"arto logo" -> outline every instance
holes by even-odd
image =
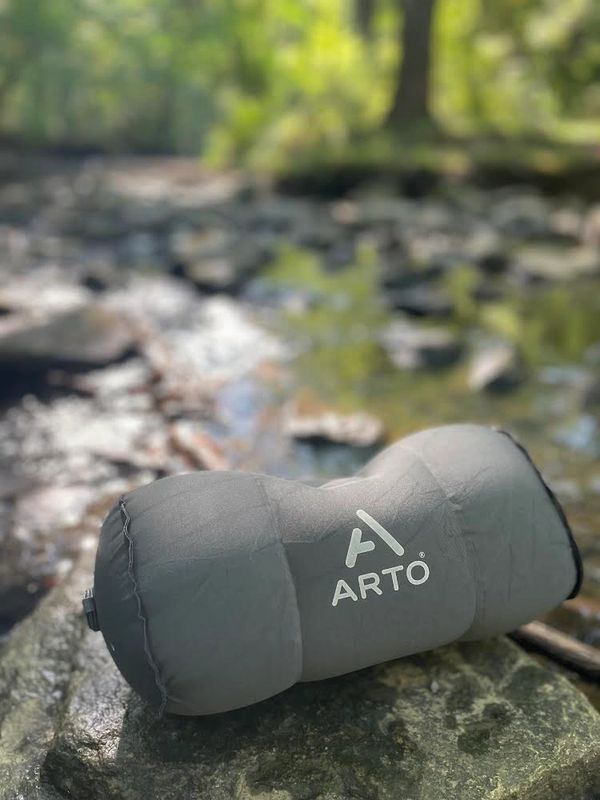
[[[355,601],[367,599],[367,594],[369,590],[378,596],[383,594],[380,575],[374,572],[360,574],[357,579],[358,595],[346,580],[339,579],[335,589],[331,606],[336,607],[340,600],[349,598]],[[375,550],[376,543],[371,539],[363,539],[363,531],[356,526],[352,532],[346,556],[345,564],[348,569],[354,568],[360,555]],[[357,509],[356,516],[369,527],[397,556],[403,556],[405,552],[404,548],[389,531],[363,509]],[[430,573],[428,565],[422,560],[425,555],[422,551],[419,555],[420,559],[412,562],[407,567],[405,573],[407,581],[414,586],[421,585],[428,580]],[[393,591],[398,591],[400,586],[398,575],[404,571],[404,565],[398,565],[381,570],[381,576],[390,576]],[[415,577],[414,570],[421,570]]]
[[[404,548],[393,536],[370,515],[362,509],[358,509],[355,514],[374,531],[398,556],[404,555]],[[371,540],[362,541],[362,530],[357,527],[353,529],[345,563],[348,568],[352,568],[356,565],[357,556],[361,553],[372,551],[375,547],[375,543]]]

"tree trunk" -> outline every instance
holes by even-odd
[[[355,0],[354,4],[355,12],[355,20],[356,28],[363,38],[369,40],[373,32],[373,20],[376,8],[376,0]]]
[[[402,52],[402,58],[398,66],[397,82],[387,123],[392,129],[401,130],[405,125],[430,121],[429,98],[429,89],[431,65],[431,40],[433,13],[436,0],[401,0],[404,13],[399,35]]]

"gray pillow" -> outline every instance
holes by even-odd
[[[229,471],[193,473],[159,480],[125,495],[110,512],[102,528],[95,569],[94,597],[87,601],[116,664],[133,688],[164,711],[189,715],[222,712],[265,699],[300,681],[319,680],[459,640],[483,638],[511,630],[577,593],[581,579],[581,561],[562,510],[523,449],[504,433],[467,423],[437,428],[412,435],[385,449],[354,476],[317,487],[269,476]]]

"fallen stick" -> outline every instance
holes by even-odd
[[[581,674],[596,680],[600,680],[600,650],[577,640],[571,636],[541,622],[535,621],[522,626],[510,634],[517,642],[522,643],[546,654],[557,661],[562,663]]]

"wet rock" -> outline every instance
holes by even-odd
[[[384,432],[382,422],[374,416],[365,412],[344,415],[329,411],[314,414],[302,413],[292,408],[288,408],[284,420],[284,430],[285,434],[297,440],[317,444],[343,444],[355,447],[371,447],[382,441]]]
[[[458,360],[462,352],[462,344],[456,335],[450,330],[445,328],[429,326],[418,326],[402,320],[396,320],[387,327],[382,334],[382,343],[394,364],[400,368],[439,367],[449,366]]]
[[[449,317],[453,310],[452,300],[446,292],[436,286],[427,284],[421,284],[402,289],[387,291],[385,296],[388,303],[392,308],[403,311],[412,316],[421,317],[425,316],[434,317]]]
[[[121,359],[134,350],[135,342],[131,329],[124,321],[100,306],[91,305],[61,313],[45,316],[38,320],[26,313],[9,317],[4,321],[0,320],[0,370],[8,376],[13,371],[18,373],[45,372],[52,368],[65,369],[86,369],[106,364]]]
[[[521,359],[517,350],[511,344],[498,342],[483,346],[472,358],[469,369],[468,382],[470,388],[477,391],[481,390],[502,392],[512,389],[524,380],[524,371]]]
[[[533,280],[547,280],[562,281],[600,273],[600,252],[595,248],[582,246],[530,245],[520,249],[516,257],[515,269],[517,273]]]
[[[157,796],[170,800],[200,796],[218,800],[257,797],[273,800],[284,797],[321,799],[418,797],[424,800],[448,800],[460,785],[460,800],[585,800],[600,789],[600,718],[582,694],[565,679],[536,662],[507,639],[455,645],[326,681],[301,684],[253,707],[203,718],[166,717],[162,720],[129,689],[117,671],[100,635],[87,630],[81,617],[80,594],[91,578],[89,558],[15,631],[0,660],[0,778],[7,800],[55,800],[60,797],[85,797],[91,800],[135,800]]]
[[[73,662],[83,634],[83,624],[77,609],[80,594],[89,578],[91,563],[91,553],[85,565],[68,582],[52,593],[35,613],[14,631],[0,658],[0,784],[5,800],[54,800],[60,796],[56,789],[41,779],[41,772],[57,727],[58,719],[73,672]]]

